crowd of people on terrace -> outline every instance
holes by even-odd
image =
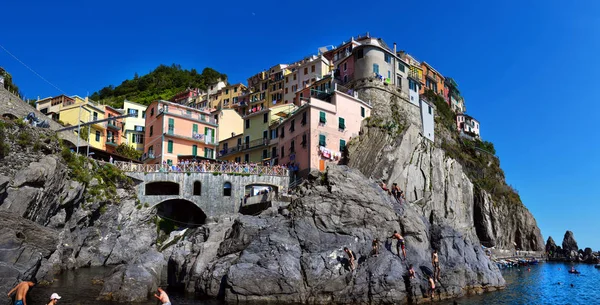
[[[243,173],[255,173],[260,169],[266,167],[273,170],[275,172],[283,172],[284,169],[288,169],[291,167],[284,165],[271,165],[267,162],[263,163],[263,164],[255,162],[239,162],[207,160],[182,160],[176,164],[170,164],[166,161],[163,161],[160,171],[179,172],[221,172],[228,173],[226,172]]]

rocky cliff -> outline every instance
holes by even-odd
[[[572,231],[566,230],[562,243],[562,248],[555,243],[551,236],[548,239],[546,243],[546,251],[549,260],[558,261],[583,262],[585,263],[596,264],[600,263],[600,252],[594,252],[591,248],[587,247],[583,250],[579,248]]]
[[[436,103],[435,134],[435,143],[421,136],[421,122],[419,108],[383,86],[366,83],[357,85],[361,98],[372,102],[375,110],[372,116],[363,126],[360,137],[350,143],[347,162],[350,166],[358,169],[368,177],[391,184],[396,183],[405,191],[407,200],[425,217],[433,224],[447,225],[458,231],[479,239],[484,246],[505,249],[512,249],[540,251],[544,249],[544,243],[539,229],[533,216],[521,202],[515,191],[505,183],[503,173],[499,166],[499,161],[494,155],[476,147],[480,142],[460,139],[454,127],[454,117],[444,102]],[[438,98],[430,95],[431,100]]]
[[[402,205],[378,187],[373,180],[366,179],[359,171],[342,166],[335,166],[322,175],[316,174],[299,189],[299,198],[279,214],[275,210],[257,217],[241,216],[233,223],[211,261],[199,270],[193,266],[200,257],[206,232],[198,232],[186,238],[194,241],[187,252],[173,250],[169,264],[184,277],[191,269],[201,272],[188,288],[205,296],[220,297],[229,302],[252,302],[361,303],[399,303],[422,300],[427,290],[426,274],[419,270],[431,268],[431,254],[433,249],[439,249],[442,271],[438,298],[454,297],[469,293],[494,290],[504,286],[504,281],[496,265],[491,263],[472,234],[465,234],[443,224],[432,224],[412,206]],[[407,260],[397,256],[389,238],[395,229],[402,232],[406,240]],[[353,273],[349,268],[347,258],[343,251],[344,246],[350,248],[357,256],[357,268]],[[371,243],[376,237],[383,242],[379,256],[372,256]],[[417,279],[409,280],[407,270],[411,263],[417,271]]]

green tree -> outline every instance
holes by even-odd
[[[86,141],[88,141],[89,137],[89,126],[85,126],[80,128],[80,135],[79,133],[80,138]]]
[[[141,157],[142,153],[134,148],[124,143],[122,143],[117,146],[116,151],[119,155],[126,157],[130,159],[137,160]]]

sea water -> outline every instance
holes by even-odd
[[[504,277],[506,281],[506,289],[498,291],[487,293],[481,295],[457,299],[449,302],[443,302],[444,305],[451,304],[455,301],[461,305],[484,304],[488,305],[503,304],[527,305],[536,304],[569,305],[582,304],[600,304],[600,269],[596,269],[593,265],[546,262],[531,266],[509,268],[502,271]],[[568,273],[572,265],[582,273],[578,275]]]
[[[481,295],[465,297],[449,301],[435,302],[435,304],[446,305],[451,304],[455,301],[460,305],[489,304],[521,304],[525,305],[536,304],[571,304],[600,304],[600,269],[595,269],[593,265],[579,264],[553,263],[549,262],[527,267],[514,267],[501,271],[506,281],[506,288],[500,291],[485,293]],[[88,305],[106,305],[115,303],[96,301],[102,286],[92,284],[95,279],[102,278],[110,270],[106,268],[84,268],[74,271],[67,271],[56,277],[56,281],[50,286],[36,286],[30,292],[28,298],[28,304],[46,304],[49,300],[49,296],[56,291],[62,298],[58,304],[73,305],[77,304]],[[218,302],[210,302],[191,299],[181,295],[170,293],[171,300],[174,305],[192,304],[197,305],[210,305],[223,304]],[[578,275],[567,273],[572,265],[582,273]],[[157,304],[156,300],[151,300],[140,305],[153,305]]]

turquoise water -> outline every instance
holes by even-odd
[[[572,265],[561,263],[542,263],[539,265],[530,267],[530,271],[523,267],[507,269],[503,272],[507,285],[506,289],[477,296],[467,297],[454,300],[461,305],[487,304],[491,305],[498,304],[551,304],[568,305],[583,304],[600,304],[600,269],[595,269],[593,265],[575,264],[573,266],[581,272],[579,276],[566,272]],[[96,305],[103,305],[112,304],[108,302],[100,302],[95,300],[102,286],[97,285],[91,285],[92,279],[101,278],[107,272],[108,268],[89,268],[76,271],[68,271],[57,277],[57,281],[49,287],[36,287],[29,292],[28,304],[46,304],[51,293],[56,292],[63,297],[58,304],[73,305],[77,304]],[[220,303],[195,300],[172,294],[170,299],[174,305],[192,304],[213,305]],[[445,305],[454,304],[452,300],[448,302],[435,302],[435,304]],[[141,305],[158,304],[154,300],[144,303],[137,303]]]
[[[534,266],[530,266],[530,271],[523,267],[507,269],[502,272],[507,284],[507,288],[501,291],[487,293],[479,296],[468,297],[455,300],[458,304],[464,305],[481,304],[491,305],[502,304],[528,305],[533,304],[573,305],[578,304],[600,304],[600,269],[596,269],[593,265],[556,263],[549,262]],[[581,272],[580,276],[566,272],[573,266]],[[441,304],[453,304],[451,302]]]

